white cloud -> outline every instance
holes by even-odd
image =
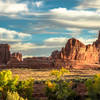
[[[51,45],[55,45],[55,46],[59,45],[63,45],[62,46],[66,43],[68,39],[64,37],[56,37],[54,38],[49,38],[45,40],[44,39],[45,44],[50,46]]]
[[[78,28],[66,28],[67,32],[68,31],[70,32],[65,33],[71,35],[73,37],[75,37],[79,35],[80,33],[81,35],[82,29]]]
[[[35,1],[37,2],[32,2],[32,5],[38,7],[38,8],[42,6],[43,5],[43,1]]]
[[[67,38],[61,37],[58,37],[54,38],[49,38],[45,40],[44,39],[44,43],[40,45],[33,43],[28,42],[30,43],[24,43],[18,42],[20,43],[12,44],[11,47],[12,49],[17,51],[22,50],[26,51],[32,49],[41,49],[45,48],[43,49],[48,48],[60,48],[64,46],[67,41]]]
[[[0,28],[0,41],[5,41],[3,40],[8,41],[6,40],[13,41],[21,41],[25,38],[27,38],[25,37],[29,38],[32,36],[29,34],[20,32],[16,32],[16,31],[3,28]]]
[[[66,10],[68,9],[65,8],[56,8],[49,10],[53,13],[60,14],[64,14],[62,15],[66,14]]]
[[[64,47],[68,39],[63,37],[61,38],[57,37],[55,38],[49,38],[44,41],[44,44],[40,45],[33,43],[27,42],[29,43],[21,43],[21,42],[14,44],[11,45],[12,51],[14,52],[18,51],[23,52],[24,59],[26,57],[32,57],[34,53],[35,56],[47,56],[51,54],[51,52],[57,49],[59,50],[63,47]],[[76,39],[78,39],[82,42],[87,45],[88,44],[89,44],[93,43],[96,39],[97,38],[89,39],[87,41],[87,39],[80,37],[78,38]]]
[[[20,43],[12,44],[11,47],[12,49],[17,51],[18,49],[18,51],[21,50],[28,50],[33,48],[37,46],[36,45],[31,43],[24,43],[18,42]]]
[[[18,3],[11,0],[9,0],[3,1],[5,0],[0,0],[0,13],[13,13],[26,12],[28,11],[28,7],[27,4],[23,3]]]
[[[99,16],[100,18],[100,14],[97,12],[92,11],[78,10],[69,10],[65,8],[55,8],[50,10],[51,14],[52,14],[59,18],[60,17],[68,19],[67,18],[71,17],[72,18],[76,17],[75,18],[77,19],[77,17],[83,18],[87,18],[93,16],[91,17],[95,16]],[[80,20],[79,18],[78,20]],[[67,16],[68,17],[66,17],[66,16]]]
[[[52,21],[56,23],[56,25],[60,25],[60,26],[65,28],[66,27],[75,28],[90,29],[88,28],[95,29],[99,29],[100,27],[100,13],[98,12],[92,11],[78,10],[68,10],[65,8],[56,8],[51,10],[50,10]]]
[[[92,33],[98,34],[98,30],[90,30],[87,32]]]
[[[92,44],[95,40],[96,42],[97,38],[90,39],[86,39],[81,37],[77,39],[79,40],[83,43],[87,45],[88,44]]]
[[[100,0],[81,0],[83,1],[79,4],[81,5],[79,5],[75,8],[80,9],[87,9],[91,8],[100,9]]]

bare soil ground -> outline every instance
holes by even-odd
[[[48,80],[52,80],[55,78],[51,76],[50,75],[51,70],[49,69],[34,69],[20,68],[15,68],[17,69],[13,68],[12,69],[8,69],[12,71],[14,76],[17,75],[19,75],[20,80],[25,80],[29,78],[34,78],[35,81],[44,81],[50,79]],[[95,69],[73,69],[69,70],[71,72],[64,75],[66,76],[63,78],[68,79],[85,79],[93,77],[94,75],[100,73],[100,70],[98,69],[99,70]],[[6,69],[1,69],[4,70],[8,70]]]

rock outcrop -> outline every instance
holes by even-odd
[[[52,52],[51,57],[54,59],[60,59],[61,58],[60,53],[60,51],[56,50]]]
[[[98,39],[94,42],[93,43],[96,47],[96,49],[97,47],[99,51],[100,49],[100,30],[99,32]]]
[[[100,64],[100,31],[99,34],[98,39],[94,42],[93,43],[93,44],[86,45],[81,42],[78,40],[74,38],[69,39],[66,44],[65,47],[62,48],[61,51],[56,50],[52,52],[51,56],[49,57],[36,57],[26,58],[22,59],[22,54],[20,53],[14,53],[10,54],[10,50],[9,50],[10,48],[8,44],[0,44],[0,65],[4,64],[8,64],[6,65],[11,68],[11,67],[15,67],[16,69],[16,67],[21,68],[19,67],[26,68],[55,68],[60,67],[60,69],[63,65],[63,67],[70,66],[71,69],[73,65],[78,65],[78,68],[80,68],[80,63],[84,68],[84,65],[95,64]]]
[[[24,58],[23,61],[19,61],[14,57],[15,58],[11,58],[7,65],[9,68],[13,68],[11,67],[16,68],[29,68],[38,69],[42,69],[47,68],[45,69],[54,68],[54,65],[52,59],[51,59],[48,57],[34,57]]]
[[[16,64],[22,62],[22,54],[18,52],[16,53],[12,53],[10,58],[8,62],[6,63],[9,65],[15,64],[16,62]]]
[[[19,61],[22,61],[22,53],[16,52],[18,53],[12,53],[11,57],[15,58]]]
[[[78,40],[74,38],[69,39],[64,48],[63,47],[61,51],[59,51],[53,52],[51,56],[53,60],[54,59],[61,59],[67,63],[71,62],[72,63],[77,64],[81,63],[82,64],[96,64],[98,63],[99,65],[100,61],[100,33],[99,31],[99,35],[97,40],[92,44],[86,45],[81,42]]]
[[[8,60],[9,62],[10,56],[10,46],[7,44],[0,44],[0,64],[7,64]]]

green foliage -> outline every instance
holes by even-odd
[[[16,92],[7,92],[7,96],[6,100],[28,100],[26,99],[25,99],[19,96],[20,95]]]
[[[18,76],[15,76],[13,79],[12,74],[13,73],[9,70],[4,70],[0,72],[0,92],[2,95],[3,99],[5,99],[7,94],[7,92],[8,90],[14,92],[12,91],[16,91],[16,87],[18,82]]]
[[[85,83],[86,86],[88,91],[88,95],[90,99],[91,100],[100,100],[100,74],[98,74],[92,79],[88,79]]]
[[[51,75],[55,76],[56,79],[55,82],[47,81],[46,84],[46,95],[47,95],[49,100],[74,100],[76,95],[75,93],[71,88],[71,82],[68,83],[68,82],[62,80],[63,77],[66,72],[68,73],[69,72],[65,69],[63,68],[59,70],[53,70],[51,73]]]
[[[12,72],[10,70],[4,71],[6,70],[0,72],[0,87],[3,87],[7,85],[10,79],[11,81],[12,77]]]
[[[56,79],[56,81],[58,81],[62,79],[64,77],[65,73],[69,73],[69,71],[62,67],[60,70],[58,70],[56,69],[51,71],[51,75],[55,77]]]
[[[3,70],[5,71],[1,71],[0,74],[0,88],[1,92],[3,90],[9,91],[7,90],[12,91],[16,91],[16,86],[18,82],[19,77],[17,76],[16,75],[13,79],[12,74],[13,73],[9,70]]]
[[[13,77],[12,74],[13,73],[9,70],[3,70],[5,71],[1,71],[0,74],[0,97],[4,99],[2,100],[5,100],[8,94],[10,95],[14,95],[10,93],[14,93],[15,96],[16,93],[14,92],[18,92],[20,96],[25,97],[23,98],[28,98],[28,100],[32,100],[33,86],[33,81],[34,83],[33,79],[22,81],[17,80],[20,78],[17,76]],[[23,99],[19,99],[17,100],[21,100]]]
[[[33,79],[28,79],[30,80],[21,81],[19,82],[17,87],[18,91],[19,94],[25,98],[28,98],[28,100],[34,100],[32,99],[33,87],[33,81],[34,83]]]

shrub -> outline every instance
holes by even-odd
[[[55,76],[55,82],[47,81],[46,84],[46,95],[47,95],[49,100],[74,100],[75,98],[75,93],[71,88],[71,82],[69,82],[69,83],[63,80],[62,80],[65,73],[67,73],[69,72],[65,69],[63,68],[59,70],[55,70],[51,71],[51,75]]]
[[[17,76],[13,78],[12,76],[12,72],[9,70],[4,70],[0,72],[0,93],[2,94],[2,98],[5,100],[7,93],[8,89],[10,91],[16,91],[16,86],[18,82],[18,76]]]
[[[16,92],[7,92],[7,96],[6,100],[28,100],[26,99],[25,99],[19,96],[20,95]]]
[[[32,100],[33,86],[33,79],[25,80],[26,81],[21,81],[17,80],[20,78],[17,76],[13,77],[12,74],[13,73],[9,70],[3,70],[5,71],[1,71],[0,74],[0,97],[4,100],[6,100],[7,94],[15,93],[16,94],[15,92],[18,92],[20,96],[23,96],[24,98],[28,98],[28,100]],[[7,93],[8,91],[12,93]]]
[[[95,75],[93,79],[88,79],[85,83],[86,86],[88,91],[88,96],[90,100],[100,100],[100,74],[96,74],[98,75]]]
[[[28,100],[33,100],[32,96],[33,90],[33,81],[34,83],[33,79],[28,79],[30,80],[21,81],[18,83],[17,90],[19,94],[25,98],[28,98]]]
[[[55,77],[56,79],[56,81],[62,80],[65,74],[65,73],[69,73],[69,71],[62,67],[60,70],[58,70],[56,69],[51,71],[51,75]]]

